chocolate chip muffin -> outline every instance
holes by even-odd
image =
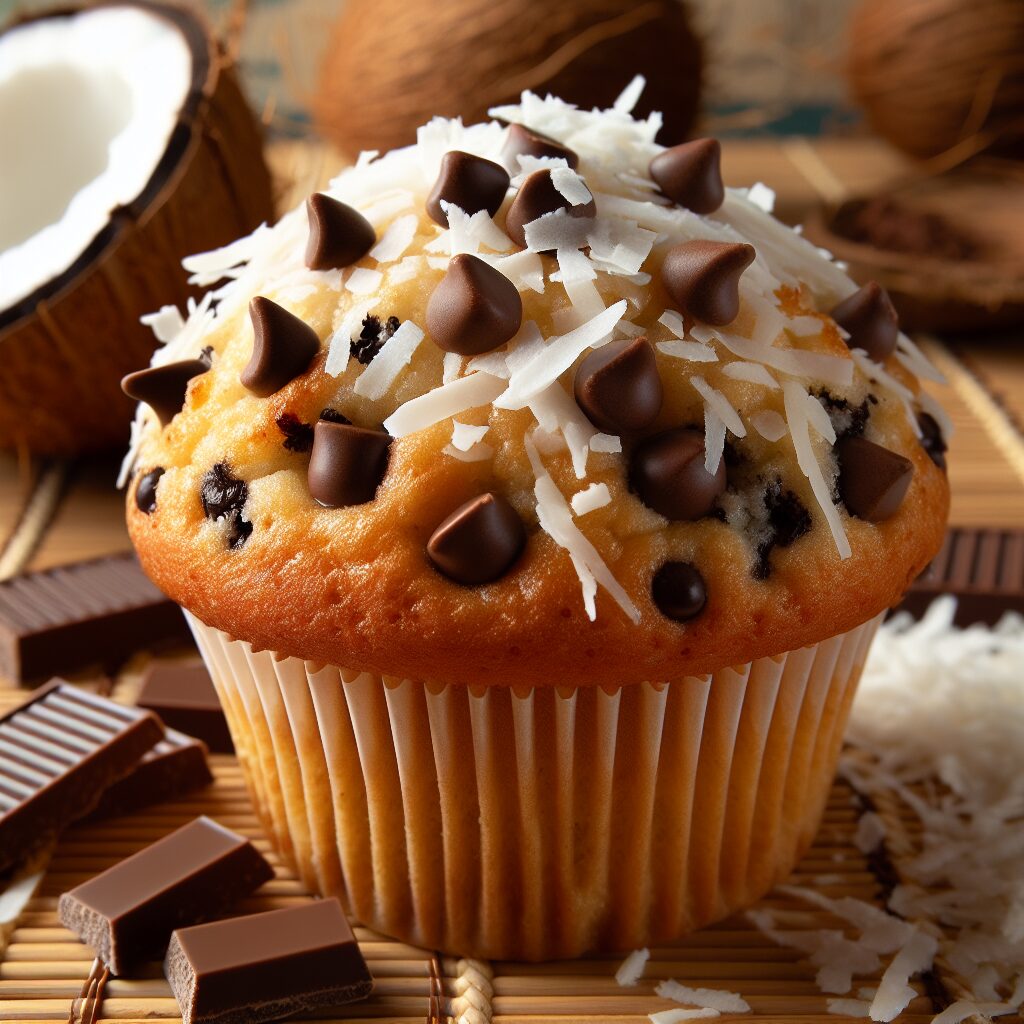
[[[715,140],[657,146],[658,116],[635,121],[625,108],[588,112],[528,94],[481,126],[434,119],[409,148],[361,160],[273,227],[185,262],[194,284],[213,289],[184,316],[167,307],[151,319],[164,348],[124,388],[141,402],[127,466],[129,528],[147,573],[186,609],[223,702],[258,809],[279,848],[322,893],[339,896],[358,920],[413,943],[467,955],[539,959],[668,940],[754,900],[788,873],[813,836],[828,792],[846,714],[876,623],[939,548],[948,504],[944,414],[918,383],[936,373],[900,329],[886,293],[872,283],[858,289],[828,257],[770,216],[770,191],[723,189]]]

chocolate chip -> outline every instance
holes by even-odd
[[[783,489],[780,479],[768,484],[762,499],[767,515],[769,533],[767,537],[759,543],[752,573],[756,579],[765,580],[771,575],[770,556],[775,547],[785,548],[810,531],[812,523],[809,512],[793,492]]]
[[[739,281],[742,274],[755,258],[755,249],[749,244],[694,240],[674,246],[666,255],[661,272],[663,282],[672,299],[685,312],[699,321],[715,325],[724,325],[733,321],[739,313]]]
[[[703,138],[683,143],[666,150],[651,160],[648,173],[664,194],[682,207],[704,216],[720,208],[724,199],[724,187],[720,167],[721,147],[717,139]]]
[[[579,365],[574,380],[575,399],[589,420],[602,431],[614,434],[642,430],[652,423],[661,410],[663,391],[654,351],[645,336],[609,343],[591,352]]]
[[[929,458],[940,468],[945,470],[947,465],[945,455],[948,448],[941,429],[936,419],[924,411],[918,414],[917,420],[922,433],[920,440],[921,444]]]
[[[838,490],[844,503],[851,514],[872,522],[881,522],[893,516],[899,508],[908,490],[913,474],[913,465],[907,458],[861,437],[851,437],[839,442],[835,448],[839,466]]]
[[[202,478],[200,489],[200,497],[205,517],[212,520],[228,519],[227,543],[230,548],[235,549],[241,546],[251,534],[253,529],[252,524],[244,519],[242,511],[248,495],[247,484],[232,474],[230,467],[223,463],[217,463]]]
[[[308,483],[311,496],[321,505],[331,508],[363,504],[372,500],[387,470],[391,437],[386,433],[322,419],[315,426],[312,453],[308,470]]]
[[[252,357],[240,376],[241,384],[258,397],[266,397],[275,393],[306,371],[319,351],[320,343],[316,332],[302,320],[264,296],[257,296],[250,301],[249,311],[254,330],[254,345]]]
[[[305,258],[306,266],[314,270],[330,270],[348,267],[363,257],[375,245],[376,235],[371,224],[355,209],[333,198],[321,193],[315,193],[307,201],[306,206],[309,224],[309,232]]]
[[[847,342],[849,348],[862,348],[875,362],[882,362],[895,351],[899,330],[897,314],[886,291],[874,282],[869,282],[832,309],[830,315],[850,336]]]
[[[313,441],[313,427],[303,422],[293,413],[286,412],[277,416],[275,420],[276,425],[285,437],[283,445],[287,450],[295,452],[306,452],[311,449]]]
[[[322,409],[318,419],[334,423],[347,424],[351,424],[351,421],[342,413],[329,407]]]
[[[136,486],[135,497],[137,508],[147,515],[153,513],[157,505],[156,489],[159,480],[165,472],[164,468],[156,467],[140,477]]]
[[[835,396],[823,389],[815,393],[815,396],[825,409],[838,439],[849,436],[859,436],[863,434],[870,415],[869,402],[867,398],[858,406],[853,406],[847,399]]]
[[[155,366],[128,374],[121,380],[121,387],[125,394],[134,399],[148,404],[156,414],[162,426],[166,426],[183,407],[189,380],[209,371],[209,365],[201,359],[190,359],[182,361]]]
[[[463,504],[444,520],[433,533],[427,543],[428,558],[438,570],[456,582],[467,585],[487,583],[502,577],[521,554],[526,542],[525,530],[518,515],[505,498],[492,493],[485,493]]]
[[[518,246],[526,247],[525,226],[545,215],[564,208],[572,218],[593,218],[596,214],[596,206],[593,199],[585,203],[574,205],[556,188],[552,180],[550,170],[538,170],[529,175],[521,186],[506,215],[505,231]]]
[[[705,581],[697,568],[688,562],[669,561],[662,565],[652,579],[651,591],[654,602],[664,616],[678,622],[688,621],[698,615],[705,607],[707,595]]]
[[[645,439],[634,451],[630,460],[629,478],[631,487],[646,505],[671,520],[694,521],[711,513],[718,498],[726,489],[726,468],[722,461],[712,475],[705,469],[705,440],[703,431],[687,428],[675,428]]]
[[[448,217],[441,205],[442,201],[457,206],[470,215],[485,209],[492,218],[501,206],[510,182],[509,174],[502,166],[489,160],[456,150],[447,152],[442,160],[439,176],[426,203],[427,212],[434,221],[448,227]]]
[[[506,165],[512,167],[514,172],[518,172],[519,165],[515,157],[522,156],[561,158],[565,159],[569,167],[574,169],[578,166],[579,158],[575,152],[545,135],[518,124],[513,124],[509,127],[507,139],[502,151],[501,158]]]
[[[362,322],[359,337],[350,341],[350,353],[361,365],[368,365],[379,352],[385,343],[400,328],[401,322],[396,316],[390,316],[383,325],[378,317],[369,314]]]
[[[460,253],[450,260],[446,274],[430,296],[426,312],[427,329],[434,343],[442,350],[468,356],[481,354],[497,348],[512,338],[519,330],[522,319],[522,300],[515,285],[497,270],[474,255]]]

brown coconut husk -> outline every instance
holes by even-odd
[[[670,143],[684,139],[695,122],[701,87],[702,51],[679,0],[648,0],[639,4],[623,0],[482,0],[347,0],[334,28],[312,106],[323,133],[349,156],[366,149],[386,150],[415,142],[415,129],[435,115],[461,116],[466,124],[486,119],[488,107],[516,100],[523,89],[553,94],[583,107],[609,107],[634,74],[643,74],[648,82],[637,112],[664,111],[665,123],[659,140]]]
[[[822,205],[808,216],[804,228],[807,237],[850,265],[850,274],[859,282],[875,280],[889,291],[905,328],[938,332],[981,332],[1024,323],[1024,169],[1014,162],[982,159],[935,177],[914,178],[879,195],[855,197],[836,205]]]
[[[183,34],[194,56],[194,82],[166,151],[140,196],[118,212],[70,268],[0,316],[0,448],[18,448],[40,454],[64,456],[125,445],[134,404],[120,392],[120,377],[149,363],[155,343],[152,334],[138,319],[168,303],[183,306],[190,293],[180,263],[186,255],[219,246],[250,231],[274,214],[270,178],[263,156],[261,132],[242,94],[233,68],[227,63],[203,19],[193,10],[157,0],[116,0],[125,5],[134,4],[171,21]],[[44,14],[44,18],[69,16],[75,8]]]

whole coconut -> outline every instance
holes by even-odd
[[[315,114],[325,134],[348,154],[367,149],[385,150],[415,141],[415,129],[435,115],[461,116],[467,124],[484,119],[489,107],[516,99],[523,89],[554,94],[583,107],[609,106],[636,73],[648,80],[637,112],[662,111],[666,122],[659,139],[670,143],[686,138],[698,110],[702,65],[701,47],[679,0],[653,0],[638,4],[623,0],[398,0],[347,0],[334,28],[314,102]]]
[[[852,92],[865,109],[872,128],[895,146],[915,156],[928,157],[947,152],[962,142],[969,151],[991,150],[1019,154],[1024,152],[1024,0],[862,0],[850,22],[848,73]]]

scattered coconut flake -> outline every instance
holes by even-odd
[[[733,379],[761,385],[774,390],[778,390],[781,386],[777,379],[762,365],[758,363],[742,362],[731,362],[721,366],[722,374]]]
[[[556,252],[558,271],[550,274],[550,280],[567,284],[595,280],[597,275],[588,257],[581,251],[574,249],[561,249]]]
[[[714,1018],[720,1016],[719,1012],[711,1008],[688,1009],[684,1008],[674,1008],[649,1014],[648,1017],[652,1024],[680,1024],[685,1021]]]
[[[464,359],[462,355],[452,352],[446,352],[443,358],[442,367],[442,384],[447,384],[456,379],[461,375]]]
[[[471,373],[479,372],[485,373],[508,380],[510,373],[506,359],[506,353],[501,351],[494,351],[470,359],[466,366],[466,372]],[[445,379],[444,383],[449,382]]]
[[[681,315],[677,312],[673,310],[665,310],[659,318],[657,322],[665,326],[679,339],[686,339],[686,334],[685,324]]]
[[[590,440],[590,449],[595,452],[616,453],[621,453],[622,449],[621,437],[604,433],[596,433]]]
[[[367,268],[355,268],[345,281],[345,289],[354,294],[361,295],[370,294],[378,289],[383,278],[383,274],[379,271]]]
[[[775,192],[769,187],[762,183],[756,182],[746,190],[746,196],[748,200],[764,212],[768,214],[772,213],[774,208],[776,196]]]
[[[412,279],[422,273],[427,260],[421,256],[410,256],[403,258],[400,262],[389,268],[389,283],[394,284],[402,283]]]
[[[410,246],[415,235],[419,222],[418,217],[414,214],[409,214],[398,218],[391,223],[368,254],[379,263],[389,263],[399,260]]]
[[[630,114],[639,100],[646,85],[646,81],[643,75],[636,74],[615,100],[612,109],[619,113]]]
[[[362,207],[359,211],[370,223],[376,229],[399,214],[410,208],[414,205],[414,197],[412,192],[404,189],[398,189],[377,197],[371,205]]]
[[[636,222],[626,219],[613,219],[600,217],[592,222],[587,234],[591,260],[603,270],[614,274],[632,276],[639,273],[657,238],[656,232],[641,228]]]
[[[449,229],[447,237],[451,255],[463,253],[477,254],[482,246],[502,253],[513,247],[510,238],[495,224],[486,209],[478,211],[470,215],[454,204],[441,200],[441,206],[448,218]]]
[[[705,448],[705,470],[713,476],[717,472],[724,454],[724,449],[726,437],[726,424],[712,405],[705,403],[704,408]]]
[[[487,253],[479,253],[478,257],[488,263],[500,272],[521,290],[526,288],[543,295],[545,288],[543,263],[540,255],[525,249],[515,253],[503,256]]]
[[[583,248],[587,243],[587,233],[593,221],[591,218],[570,216],[564,208],[544,215],[525,225],[524,230],[527,247],[531,252],[542,253],[550,250]]]
[[[624,987],[634,987],[643,975],[647,963],[650,957],[649,949],[643,948],[631,952],[625,959],[616,972],[615,979],[618,985]]]
[[[462,412],[490,404],[505,388],[505,380],[483,373],[473,373],[444,384],[403,404],[383,422],[384,429],[393,437],[401,437],[409,435]],[[395,338],[391,338],[359,379],[363,380],[369,370],[373,368]],[[357,382],[356,391],[360,391]]]
[[[354,303],[344,315],[337,329],[330,335],[327,342],[328,353],[324,368],[326,373],[335,378],[344,373],[349,363],[352,340],[361,329],[363,321],[379,301],[377,297]]]
[[[907,1006],[917,993],[909,984],[910,979],[917,974],[930,969],[939,945],[934,936],[916,930],[914,935],[896,955],[885,970],[869,1010],[872,1021],[891,1022]]]
[[[575,474],[579,480],[585,478],[590,439],[596,430],[561,384],[556,381],[529,402],[528,406],[542,429],[550,433],[556,431],[561,433],[569,450]]]
[[[574,523],[571,510],[541,461],[535,445],[527,437],[526,448],[535,476],[535,490],[538,519],[542,529],[560,546],[568,552],[581,584],[585,610],[591,622],[597,618],[595,600],[598,584],[604,587],[616,603],[634,623],[639,621],[640,613],[626,592],[612,574],[596,549]]]
[[[593,197],[583,180],[574,170],[567,166],[553,168],[550,173],[551,182],[555,189],[569,202],[570,206],[584,205],[592,201]]]
[[[451,444],[446,445],[442,450],[444,454],[466,463],[485,461],[493,457],[494,450],[492,446],[486,443],[480,442],[465,450],[460,449]]]
[[[611,496],[606,483],[600,483],[592,483],[585,489],[576,493],[571,497],[570,502],[573,510],[577,516],[582,516],[611,503]]]
[[[718,355],[714,349],[699,342],[674,339],[657,343],[656,348],[665,355],[693,362],[718,362]]]
[[[880,847],[884,841],[887,833],[883,819],[875,811],[867,811],[860,817],[854,837],[854,844],[863,854],[869,854]]]
[[[182,267],[196,278],[192,283],[204,286],[220,280],[226,272],[250,261],[268,235],[273,231],[263,222],[255,231],[222,247],[186,257],[182,260]]]
[[[797,337],[811,337],[819,335],[824,327],[822,320],[815,316],[809,315],[803,315],[785,319],[784,328]]]
[[[581,326],[588,321],[600,315],[605,308],[605,304],[593,280],[583,279],[578,279],[564,282],[564,287],[571,304],[571,310],[559,311],[569,315],[570,330]]]
[[[809,403],[813,403],[820,408],[818,401],[807,394],[802,385],[795,381],[786,381],[783,386],[786,419],[800,468],[810,483],[812,490],[832,533],[840,558],[845,559],[851,556],[852,550],[831,495],[831,486],[826,481],[811,444],[809,433]]]
[[[911,391],[895,378],[880,364],[873,361],[862,349],[851,349],[851,357],[856,364],[868,378],[880,384],[894,395],[902,404],[906,417],[916,436],[921,437],[921,429],[914,412],[912,404],[915,396]]]
[[[489,425],[476,426],[453,421],[453,429],[451,442],[452,446],[463,452],[470,450],[476,443],[480,442],[489,430]]]
[[[828,998],[827,1003],[827,1009],[830,1014],[859,1018],[870,1018],[870,1003],[864,1000],[847,998]]]
[[[158,341],[162,343],[167,343],[173,340],[184,328],[185,322],[178,308],[173,305],[164,305],[159,311],[144,315],[139,319],[142,324],[149,327]]]
[[[363,371],[356,381],[353,389],[356,394],[371,400],[377,400],[382,397],[404,367],[409,364],[416,349],[424,337],[424,331],[411,321],[405,320],[392,337],[387,340],[372,361]]]
[[[895,357],[899,361],[912,373],[921,380],[928,380],[940,384],[947,384],[946,378],[934,365],[915,342],[904,333],[899,332]]]
[[[742,997],[729,991],[704,988],[690,988],[674,980],[661,981],[655,988],[656,994],[663,998],[703,1008],[710,1008],[722,1013],[742,1014],[750,1012],[750,1006]]]
[[[729,431],[738,437],[746,437],[746,429],[738,413],[723,393],[712,387],[699,374],[689,377],[689,382],[698,392],[724,423]]]
[[[778,441],[788,433],[788,429],[785,419],[777,412],[773,410],[760,410],[748,415],[748,421],[765,440],[774,443]]]
[[[980,1016],[992,1018],[1015,1012],[1016,1007],[1005,1002],[978,1003],[968,1000],[958,1000],[933,1018],[931,1024],[958,1024],[969,1017]]]

